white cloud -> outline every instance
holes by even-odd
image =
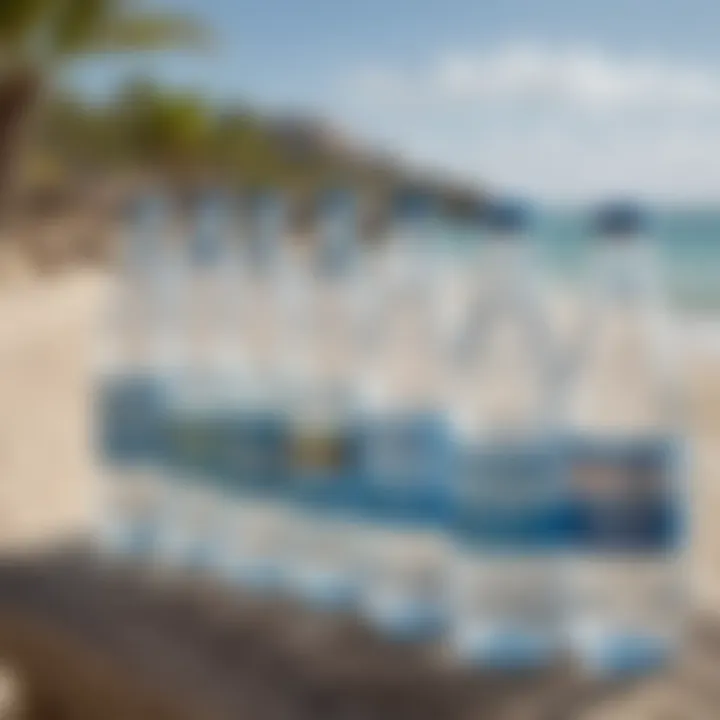
[[[551,48],[530,44],[512,44],[483,53],[453,52],[440,54],[426,67],[412,71],[376,65],[362,69],[354,75],[353,90],[389,103],[456,102],[480,101],[489,104],[537,103],[552,107],[619,110],[624,108],[677,109],[720,108],[720,70],[671,63],[655,59],[614,57],[592,47]]]
[[[688,107],[696,108],[720,106],[720,74],[692,67],[678,66],[655,60],[612,57],[594,48],[550,49],[532,45],[513,45],[483,54],[454,53],[439,57],[429,70],[430,84],[434,89],[436,98],[444,101],[475,100],[486,102],[523,103],[530,101],[551,106],[566,106],[593,109]]]
[[[421,161],[520,192],[555,198],[586,198],[619,191],[664,199],[720,199],[720,67],[702,67],[664,59],[621,56],[590,47],[555,48],[529,43],[502,46],[482,52],[439,53],[422,67],[411,69],[377,66],[357,76],[349,88],[352,95],[350,113],[363,131]]]

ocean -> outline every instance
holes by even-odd
[[[651,215],[649,234],[656,246],[670,302],[684,316],[720,319],[720,208],[697,209],[659,210]],[[538,219],[536,236],[539,257],[546,271],[561,280],[575,282],[586,276],[589,240],[586,216],[579,212],[543,212]]]
[[[674,317],[673,327],[677,331],[678,347],[688,351],[698,350],[720,359],[720,208],[651,209],[648,235],[656,247],[669,307]],[[592,237],[588,231],[588,214],[580,210],[544,210],[537,215],[533,238],[542,272],[552,284],[557,283],[572,293],[581,293],[590,271],[590,248]],[[466,245],[472,231],[465,227],[450,231],[447,237],[456,248]]]

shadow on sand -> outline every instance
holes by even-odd
[[[0,655],[21,677],[24,699],[22,717],[34,720],[328,720],[557,720],[578,718],[638,686],[598,685],[582,679],[571,666],[523,676],[495,676],[453,668],[433,649],[387,643],[347,618],[320,616],[279,603],[262,603],[205,580],[164,577],[134,568],[103,565],[89,553],[75,549],[27,559],[6,560],[0,567]],[[720,621],[697,620],[685,657],[661,678],[652,678],[710,710],[720,702]]]

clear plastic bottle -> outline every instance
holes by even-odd
[[[417,640],[436,635],[444,626],[446,608],[446,580],[448,499],[449,447],[443,392],[443,353],[444,349],[442,279],[435,256],[437,211],[434,200],[421,192],[406,191],[395,198],[390,236],[375,275],[375,303],[372,315],[372,348],[362,373],[363,438],[361,456],[363,496],[361,575],[362,579],[362,609],[369,622],[386,633],[399,638]]]
[[[341,608],[354,603],[356,587],[351,558],[353,538],[351,530],[357,490],[357,391],[355,384],[361,288],[357,247],[358,217],[357,198],[347,190],[335,190],[324,193],[320,201],[319,238],[303,273],[301,300],[292,332],[293,382],[289,408],[289,426],[290,498],[293,508],[293,521],[289,541],[288,565],[293,591],[310,604],[320,607]]]
[[[172,492],[168,503],[163,530],[163,552],[167,561],[172,564],[194,568],[215,568],[222,560],[225,526],[222,521],[226,505],[223,491],[223,456],[221,422],[232,402],[233,385],[231,312],[233,279],[232,249],[233,237],[231,200],[220,191],[206,190],[191,193],[185,200],[182,231],[186,238],[182,258],[182,271],[176,308],[178,330],[175,345],[176,360],[174,370],[167,382],[163,421],[167,465],[172,476]]]
[[[450,396],[455,457],[452,533],[454,542],[451,645],[460,660],[480,666],[516,670],[552,662],[562,643],[562,545],[565,495],[552,379],[556,352],[545,319],[531,243],[528,235],[529,211],[521,202],[495,201],[479,210],[489,232],[485,245],[481,292],[474,292],[465,330],[458,339]]]
[[[277,592],[284,582],[285,534],[287,530],[287,504],[286,395],[288,386],[283,355],[288,318],[290,270],[287,243],[287,205],[281,193],[265,190],[255,190],[244,197],[244,240],[240,248],[237,286],[234,291],[232,375],[234,379],[230,407],[224,422],[224,475],[228,493],[229,518],[225,570],[232,577],[254,591]]]
[[[588,669],[603,675],[648,671],[670,660],[681,637],[685,593],[684,558],[686,519],[686,496],[680,400],[667,311],[652,244],[645,234],[642,211],[628,203],[611,203],[598,210],[594,223],[595,245],[592,292],[585,337],[566,404],[571,439],[568,447],[571,508],[571,629],[575,650]]]
[[[103,330],[95,395],[96,424],[103,471],[103,480],[100,487],[100,539],[104,549],[147,559],[156,551],[159,529],[165,498],[165,481],[160,415],[163,399],[163,328],[167,307],[167,204],[159,194],[149,192],[130,201],[120,242],[115,281],[110,303],[110,312]]]

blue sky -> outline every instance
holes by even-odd
[[[79,68],[76,75],[85,87],[104,91],[127,72],[150,72],[172,82],[199,87],[218,99],[237,99],[274,109],[291,109],[323,115],[366,141],[397,151],[416,162],[512,191],[561,200],[583,199],[616,192],[673,200],[720,200],[720,10],[719,0],[444,0],[155,0],[154,4],[198,15],[216,32],[215,48],[199,56],[142,56]]]

